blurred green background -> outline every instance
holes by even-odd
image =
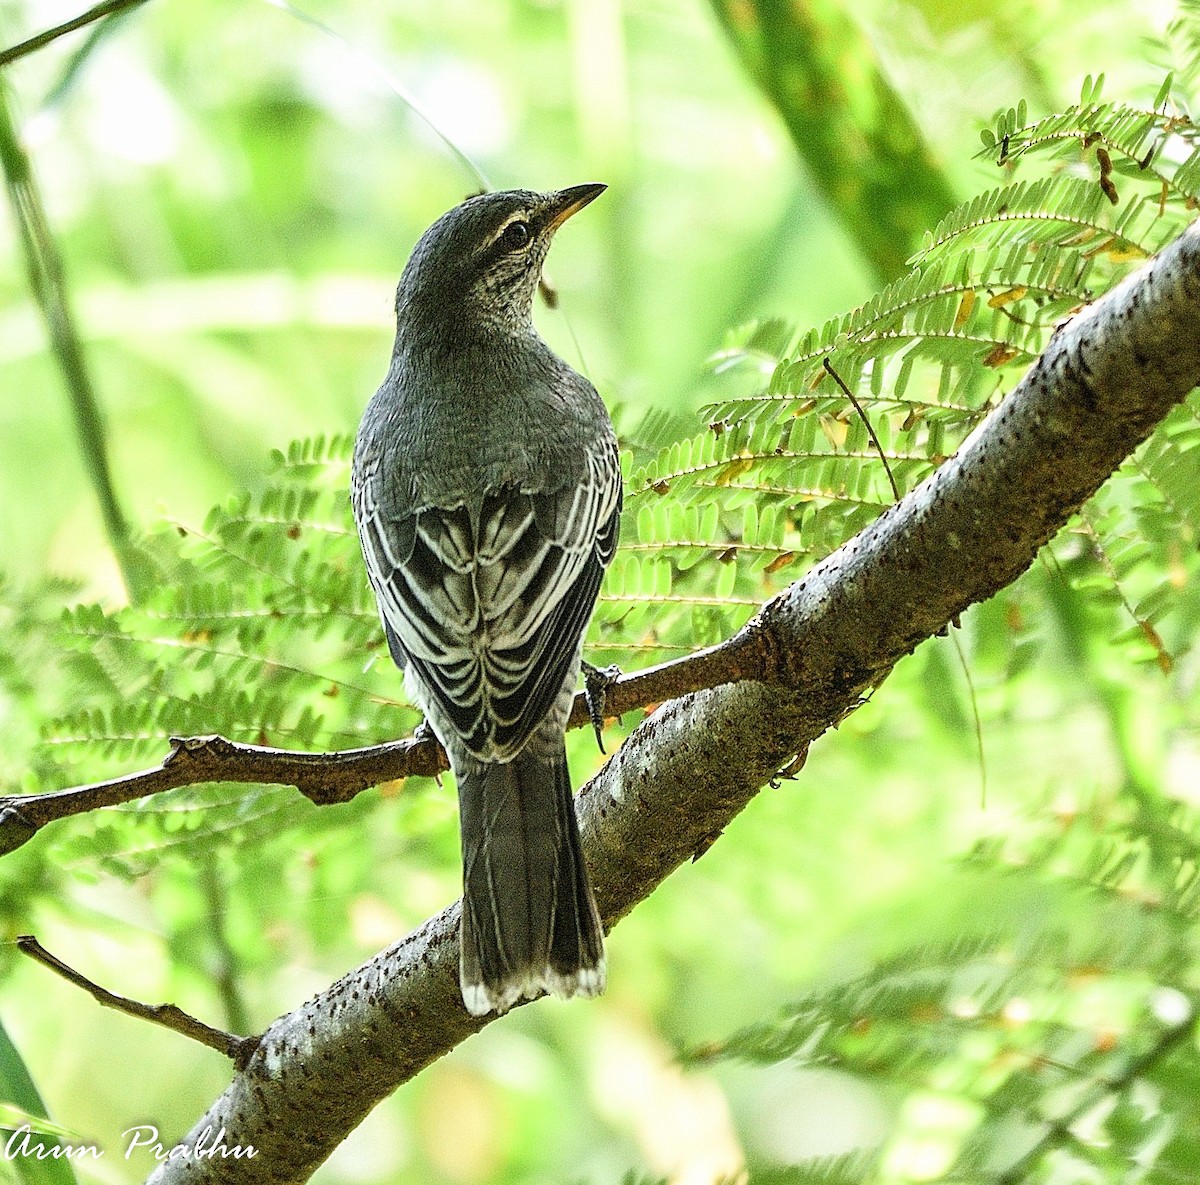
[[[837,95],[797,92],[771,38],[753,45],[753,14],[783,21],[774,5],[743,0],[459,0],[401,5],[307,0],[359,53],[267,2],[154,0],[122,18],[69,73],[82,32],[5,69],[8,92],[60,246],[101,404],[118,495],[139,530],[164,517],[193,528],[231,491],[262,486],[269,449],[313,433],[351,433],[389,358],[394,281],[420,231],[478,182],[365,62],[388,70],[496,188],[607,181],[609,192],[560,236],[548,263],[561,306],[536,312],[542,335],[600,389],[627,433],[653,409],[693,428],[695,410],[747,380],[713,375],[704,365],[736,324],[767,315],[814,325],[869,298],[889,275],[873,222],[902,226],[917,189],[957,201],[998,182],[995,165],[972,159],[994,110],[1023,98],[1047,113],[1074,101],[1084,74],[1105,71],[1107,92],[1149,104],[1168,66],[1162,38],[1177,4],[943,0],[792,6],[815,23],[799,37],[826,57],[852,120],[916,135],[921,165],[864,179],[873,163],[841,136],[796,145],[805,128],[771,102],[772,87],[818,128]],[[853,975],[939,923],[948,900],[978,901],[955,861],[979,841],[1067,825],[1080,814],[1123,819],[1129,782],[1153,783],[1166,801],[1200,799],[1193,659],[1172,675],[1108,642],[1110,622],[1064,594],[1048,565],[906,661],[874,699],[815,748],[800,779],[762,793],[702,860],[677,872],[612,935],[609,992],[599,1003],[542,1002],[490,1027],[384,1103],[317,1174],[319,1182],[609,1182],[632,1170],[691,1185],[737,1171],[748,1156],[784,1162],[889,1143],[890,1180],[934,1180],[966,1120],[949,1096],[900,1097],[838,1071],[724,1064],[681,1070],[674,1051],[761,1020],[810,986]],[[0,865],[3,938],[25,930],[110,989],[150,1001],[169,999],[215,1023],[257,1030],[454,898],[459,874],[452,794],[417,781],[275,829],[270,803],[293,805],[288,790],[256,799],[252,861],[232,842],[189,854],[183,804],[178,843],[138,846],[137,813],[129,810],[118,877],[81,840],[88,817],[57,826],[55,847],[31,845]],[[120,1157],[122,1131],[146,1122],[177,1138],[225,1085],[229,1070],[220,1056],[101,1008],[3,947],[0,1018],[34,1074],[51,1116],[110,1155],[79,1170],[86,1181],[140,1181],[151,1165]],[[54,576],[77,583],[58,597],[118,604],[124,596],[9,218],[0,231],[0,567],[18,593]],[[78,11],[72,3],[0,3],[0,42],[11,44]],[[0,771],[19,785],[27,726],[0,697]],[[983,799],[971,696],[954,647],[966,652],[984,737],[987,795]],[[571,745],[577,782],[601,759],[579,733]],[[1166,643],[1185,655],[1193,628],[1185,620]],[[895,88],[889,97],[868,90],[874,68]]]

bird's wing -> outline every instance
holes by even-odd
[[[581,638],[591,614],[604,570],[615,551],[621,502],[621,485],[615,447],[589,458],[585,480],[559,490],[537,492],[507,486],[484,495],[481,504],[425,505],[404,514],[388,513],[375,498],[370,472],[356,491],[355,504],[364,553],[393,653],[401,652],[437,708],[470,752],[483,759],[504,759],[518,753],[550,709],[568,678],[573,678]]]

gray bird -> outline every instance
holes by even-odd
[[[416,702],[449,755],[458,786],[464,873],[460,973],[462,999],[472,1015],[503,1011],[545,989],[563,996],[599,994],[605,986],[602,930],[583,861],[563,735],[581,665],[582,642],[603,575],[615,551],[622,497],[617,445],[607,410],[593,386],[553,353],[532,327],[532,303],[552,236],[563,222],[605,190],[599,183],[547,193],[519,190],[474,196],[441,217],[424,233],[402,273],[396,296],[397,332],[389,372],[364,413],[353,456],[351,495],[359,536],[390,649]]]

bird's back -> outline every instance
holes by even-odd
[[[616,444],[606,409],[591,383],[562,362],[536,337],[517,342],[483,343],[476,349],[460,346],[447,354],[422,356],[414,351],[400,352],[362,422],[356,449],[364,465],[377,469],[381,483],[378,499],[399,511],[467,503],[477,509],[487,496],[505,487],[529,493],[569,488],[587,477],[589,455],[601,443],[616,456]]]
[[[605,407],[591,384],[554,355],[535,333],[530,315],[538,275],[555,228],[604,188],[593,184],[542,195],[523,190],[474,197],[436,221],[417,245],[397,289],[397,338],[388,375],[366,410],[356,443],[351,493],[365,559],[392,653],[408,675],[413,696],[450,756],[460,798],[464,876],[460,978],[464,1002],[472,1014],[503,1010],[541,990],[592,996],[604,988],[602,924],[590,889],[575,817],[564,739],[587,623],[617,542],[622,495],[616,441]]]

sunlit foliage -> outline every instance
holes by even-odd
[[[737,1180],[744,1165],[754,1181],[1171,1182],[1191,1179],[1199,1155],[1196,954],[1200,481],[1200,404],[1194,391],[1021,580],[907,661],[791,782],[764,793],[699,863],[675,875],[612,936],[612,989],[597,1004],[528,1008],[454,1053],[389,1102],[322,1173],[327,1181]],[[582,2],[380,17],[350,4],[318,10],[356,42],[402,45],[389,67],[498,184],[613,181],[575,255],[566,236],[550,263],[580,329],[539,312],[546,334],[615,404],[624,450],[627,516],[588,644],[592,660],[638,667],[714,642],[935,470],[1012,387],[1058,326],[1182,230],[1200,202],[1200,136],[1187,114],[1198,82],[1194,7],[1143,53],[1120,12],[1107,81],[1066,74],[1098,46],[1052,5],[985,17],[929,1],[906,44],[894,15],[860,16],[898,80],[923,75],[926,36],[945,50],[911,98],[941,190],[960,194],[893,282],[875,292],[867,250],[791,176],[787,144],[701,11],[682,3],[621,9]],[[6,790],[46,791],[159,762],[171,736],[210,733],[302,749],[343,748],[407,734],[417,722],[381,640],[345,497],[351,431],[386,358],[389,285],[422,225],[473,185],[391,97],[359,90],[362,65],[307,27],[255,8],[202,11],[151,2],[74,58],[12,76],[23,107],[61,125],[44,152],[26,122],[107,412],[117,485],[133,509],[147,589],[127,602],[103,550],[28,309],[0,314],[0,354],[12,391],[35,391],[38,416],[9,401],[13,433],[0,441],[15,576],[0,596],[0,769]],[[0,863],[6,936],[31,929],[116,991],[183,1002],[217,1022],[255,1029],[452,898],[458,876],[452,794],[416,780],[319,810],[284,787],[198,787],[57,825]],[[8,1031],[56,1120],[109,1141],[135,1121],[187,1126],[226,1076],[220,1060],[108,1017],[1,947],[0,994]],[[932,96],[960,60],[1001,73],[961,79],[953,111],[931,119]],[[108,89],[103,120],[79,103],[92,68],[107,82],[123,62],[133,83]],[[582,731],[570,739],[577,782],[600,760]],[[24,292],[14,246],[4,294]],[[904,176],[870,188],[903,202]],[[768,198],[751,200],[752,177],[771,179]]]

